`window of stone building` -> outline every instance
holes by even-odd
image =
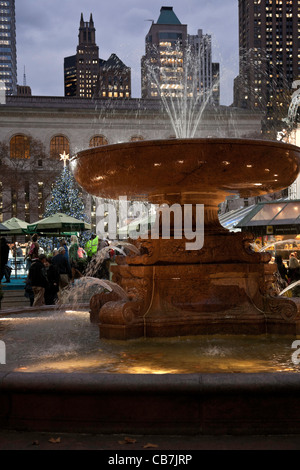
[[[51,139],[50,144],[50,157],[56,159],[60,159],[60,155],[62,155],[65,151],[66,155],[70,153],[70,148],[68,139],[65,136],[61,135],[56,135]]]
[[[97,147],[102,145],[106,145],[108,144],[108,140],[103,136],[102,135],[98,135],[91,138],[89,143],[89,147]]]
[[[30,147],[29,138],[25,135],[19,134],[11,138],[10,143],[10,158],[15,159],[29,159],[30,157]]]

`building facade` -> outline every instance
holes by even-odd
[[[300,0],[239,0],[239,76],[235,79],[234,88],[234,105],[238,107],[265,110],[265,121],[264,125],[266,133],[270,133],[273,127],[286,113],[290,98],[293,82],[300,78],[300,24],[299,20],[300,10]]]
[[[0,91],[5,90],[6,94],[11,95],[17,93],[17,64],[16,41],[15,7],[15,0],[1,0],[0,3]]]
[[[199,29],[197,35],[188,35],[187,30],[187,25],[181,23],[171,7],[162,7],[157,22],[153,22],[145,40],[145,53],[141,61],[142,83],[142,98],[179,97],[187,90],[187,97],[195,98],[197,94],[201,102],[207,101],[219,105],[219,67],[212,62],[211,36],[205,34]]]

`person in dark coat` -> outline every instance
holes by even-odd
[[[0,273],[1,278],[0,279],[0,283],[2,280],[3,276],[5,276],[6,282],[9,283],[10,281],[10,274],[11,270],[10,269],[9,270],[7,265],[9,256],[9,246],[5,238],[1,238],[1,255],[0,253],[1,258]]]
[[[287,275],[288,271],[286,267],[283,262],[282,257],[281,255],[276,255],[275,258],[275,262],[277,265],[278,271],[282,279],[287,282]]]
[[[65,251],[64,247],[60,247],[58,250],[58,254],[54,256],[53,255],[52,262],[53,266],[55,266],[58,270],[60,279],[59,284],[59,296],[61,293],[62,289],[63,289],[68,286],[71,278],[72,278],[72,274],[70,265],[68,260],[65,256]]]
[[[48,257],[47,260],[47,264],[46,271],[47,269],[48,286],[45,291],[45,301],[46,305],[53,305],[58,299],[59,284],[60,278],[59,272],[57,266],[53,265],[52,261],[52,257]]]
[[[29,270],[28,278],[31,283],[32,289],[34,294],[34,298],[33,307],[38,306],[45,305],[45,289],[48,288],[49,283],[47,278],[46,267],[47,260],[45,254],[40,254],[38,258],[33,260]]]

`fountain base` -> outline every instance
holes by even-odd
[[[297,299],[274,296],[273,292],[275,264],[269,264],[270,255],[266,253],[256,253],[250,250],[248,246],[253,237],[248,234],[234,234],[226,232],[207,236],[204,249],[190,254],[190,264],[188,252],[182,249],[183,256],[177,256],[184,242],[176,241],[176,264],[168,244],[174,248],[174,240],[161,240],[142,242],[148,254],[126,258],[126,264],[120,264],[111,267],[114,282],[123,289],[127,297],[121,296],[116,292],[94,294],[91,300],[90,307],[90,320],[99,324],[101,338],[124,340],[142,337],[163,337],[210,334],[263,334],[267,333],[286,334],[300,334],[300,304]],[[213,248],[213,262],[209,262]],[[124,263],[124,259],[120,259],[118,263]]]

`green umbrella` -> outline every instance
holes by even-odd
[[[43,233],[52,234],[62,234],[68,232],[79,232],[87,230],[91,230],[91,225],[83,221],[62,213],[57,213],[50,216],[28,225],[27,229],[28,233],[32,233],[45,234]]]

